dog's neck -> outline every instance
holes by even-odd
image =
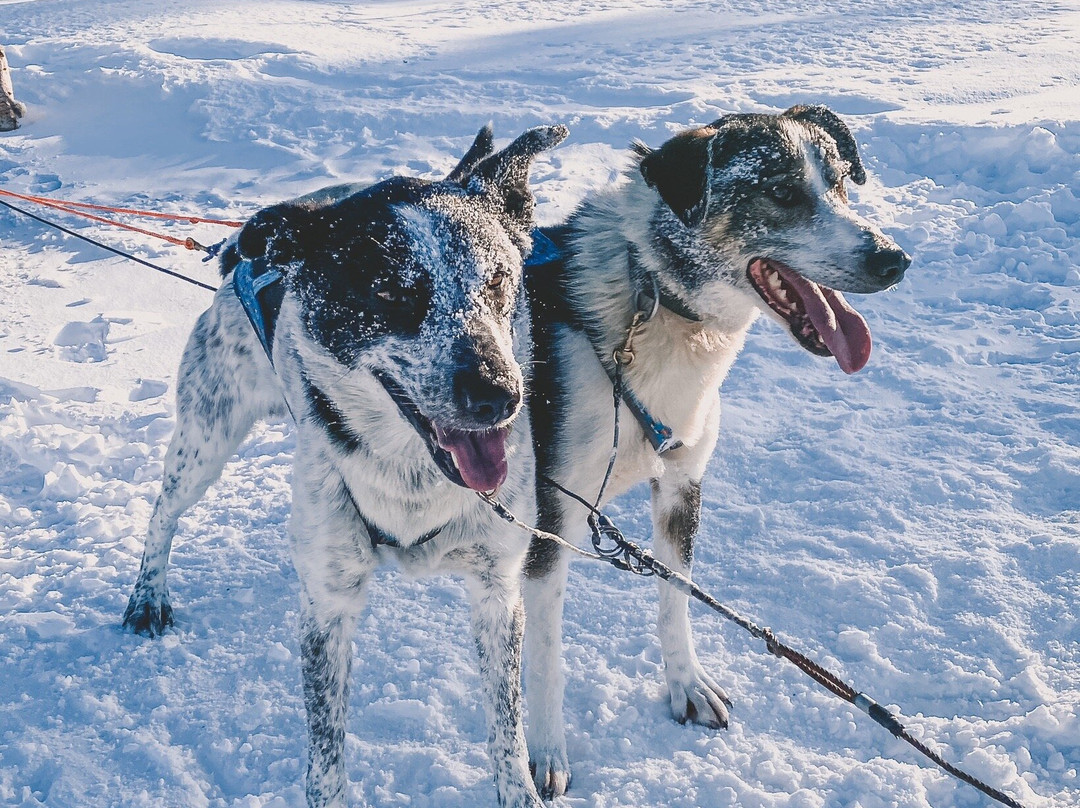
[[[739,346],[758,311],[754,304],[733,288],[731,302],[720,312],[702,310],[685,292],[679,279],[691,275],[696,278],[734,271],[726,267],[705,265],[712,253],[664,207],[657,194],[634,172],[628,182],[588,199],[571,219],[571,235],[574,245],[567,267],[568,290],[575,313],[590,326],[588,330],[599,355],[608,356],[620,345],[635,311],[635,287],[631,262],[639,262],[641,271],[653,274],[668,293],[676,295],[684,306],[701,318],[697,322],[661,306],[653,320],[643,325],[635,341],[645,353],[650,341],[677,341],[690,356],[704,358],[712,353],[727,353],[733,345]]]
[[[704,273],[729,271],[722,267],[701,266],[699,256],[709,252],[687,248],[676,229],[682,225],[635,172],[627,183],[588,199],[571,219],[572,248],[567,264],[567,289],[570,305],[585,329],[598,357],[609,358],[623,343],[635,310],[635,287],[629,261],[636,260],[687,307],[702,318],[696,322],[662,306],[636,332],[634,339],[635,361],[625,369],[626,381],[652,412],[672,426],[684,441],[696,439],[702,415],[695,403],[705,400],[705,391],[718,389],[742,345],[748,328],[757,315],[757,308],[733,288],[733,299],[722,313],[704,311],[680,294],[679,273],[689,271],[699,277]],[[671,396],[673,389],[687,394]],[[691,243],[694,237],[687,233],[685,241]],[[670,230],[676,238],[664,234]]]

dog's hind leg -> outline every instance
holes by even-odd
[[[485,560],[486,553],[480,551],[480,561],[470,575],[471,622],[477,651],[489,733],[489,752],[493,762],[498,800],[501,808],[541,808],[542,804],[529,774],[522,716],[521,687],[521,655],[525,616],[520,583],[520,567],[506,568]]]
[[[660,610],[657,624],[673,715],[681,724],[690,721],[714,728],[727,727],[730,702],[726,694],[703,669],[694,650],[688,612],[688,595],[661,581],[659,585]],[[657,560],[688,577],[692,569],[694,540],[700,523],[701,489],[699,480],[686,478],[678,467],[669,467],[664,476],[652,481],[652,511],[654,523],[654,544]]]
[[[125,629],[148,636],[160,635],[173,621],[166,576],[170,551],[180,516],[200,499],[210,485],[218,479],[225,464],[257,419],[282,406],[272,378],[273,372],[264,354],[254,352],[248,324],[237,320],[232,301],[220,299],[201,316],[187,344],[177,378],[177,425],[165,459],[162,488],[149,522],[139,574],[122,621]]]

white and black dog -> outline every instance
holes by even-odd
[[[548,256],[529,261],[526,282],[532,303],[535,372],[530,396],[537,456],[539,527],[581,543],[587,538],[586,511],[545,482],[545,476],[591,500],[596,495],[612,452],[614,363],[622,361],[622,425],[616,464],[604,501],[642,481],[651,480],[655,552],[660,561],[689,575],[700,514],[700,481],[719,434],[720,404],[717,392],[759,310],[783,325],[807,351],[834,358],[848,374],[861,369],[870,355],[871,339],[866,323],[840,292],[873,293],[897,284],[911,260],[890,238],[849,208],[844,180],[864,184],[866,175],[850,130],[825,106],[795,107],[780,115],[736,114],[676,136],[655,150],[636,144],[638,167],[625,182],[586,200],[565,226],[546,231]],[[529,710],[528,743],[537,786],[545,798],[565,792],[570,778],[562,715],[561,620],[566,580],[566,557],[554,543],[534,541],[526,566],[525,684]],[[700,666],[692,644],[686,596],[661,583],[658,630],[674,718],[720,728],[728,722],[728,696]],[[632,353],[623,351],[636,313]]]
[[[475,492],[499,489],[502,502],[527,518],[534,512],[534,466],[528,413],[521,407],[529,348],[529,309],[519,289],[524,257],[530,252],[533,204],[527,181],[532,159],[567,136],[565,126],[533,128],[495,155],[488,127],[446,180],[434,183],[399,176],[369,187],[339,186],[256,213],[222,254],[223,283],[210,309],[201,316],[185,349],[177,383],[177,427],[166,458],[162,490],[151,517],[140,573],[123,620],[127,629],[157,635],[173,622],[165,573],[179,516],[202,496],[257,419],[290,410],[297,423],[290,536],[301,587],[300,648],[309,737],[307,799],[310,806],[344,806],[348,782],[343,759],[352,632],[370,576],[381,560],[394,559],[416,570],[458,571],[468,579],[498,803],[516,808],[538,808],[541,804],[529,773],[521,715],[520,668],[522,627],[521,574],[528,537],[495,515]]]

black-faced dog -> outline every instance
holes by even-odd
[[[127,629],[155,636],[173,622],[165,578],[168,556],[179,516],[202,496],[256,419],[290,410],[297,423],[290,532],[294,562],[301,582],[300,647],[309,736],[307,799],[310,806],[344,806],[348,783],[343,759],[352,632],[372,570],[389,557],[411,568],[460,572],[468,580],[499,805],[536,808],[541,804],[528,770],[520,704],[521,572],[527,536],[498,518],[475,492],[497,489],[506,505],[527,518],[534,512],[534,468],[528,413],[521,408],[528,347],[528,309],[519,290],[523,258],[530,251],[533,201],[526,182],[533,157],[563,140],[568,131],[560,126],[533,129],[494,155],[488,127],[448,178],[437,183],[396,177],[365,189],[344,185],[260,211],[222,253],[223,286],[198,322],[186,348],[178,379],[177,427],[166,458],[162,491],[151,517],[140,574],[123,620]]]
[[[867,178],[850,131],[830,110],[818,106],[793,108],[780,115],[729,114],[710,125],[679,134],[655,151],[637,144],[638,168],[625,183],[587,199],[564,227],[548,231],[552,261],[528,268],[526,282],[532,302],[535,372],[531,403],[537,455],[539,527],[581,543],[587,538],[585,510],[544,482],[545,475],[592,501],[603,478],[612,446],[613,382],[619,360],[624,385],[618,458],[605,500],[642,481],[651,480],[655,551],[660,561],[689,575],[700,514],[700,479],[718,436],[720,405],[717,392],[759,310],[774,318],[810,352],[833,357],[844,372],[859,371],[869,358],[871,339],[866,323],[839,291],[866,293],[884,290],[899,282],[911,260],[894,242],[848,207],[845,178],[861,185]],[[554,544],[535,541],[526,565],[526,689],[530,718],[527,736],[537,784],[543,796],[563,794],[570,780],[562,718],[561,619],[566,579],[565,558]],[[728,698],[698,662],[692,643],[686,596],[661,583],[658,631],[674,718],[720,728],[728,722]],[[628,352],[626,338],[636,314],[639,321]]]

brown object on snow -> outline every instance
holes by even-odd
[[[25,114],[26,108],[22,103],[15,100],[11,78],[6,56],[1,45],[0,47],[0,131],[9,131],[19,128],[18,119]]]

